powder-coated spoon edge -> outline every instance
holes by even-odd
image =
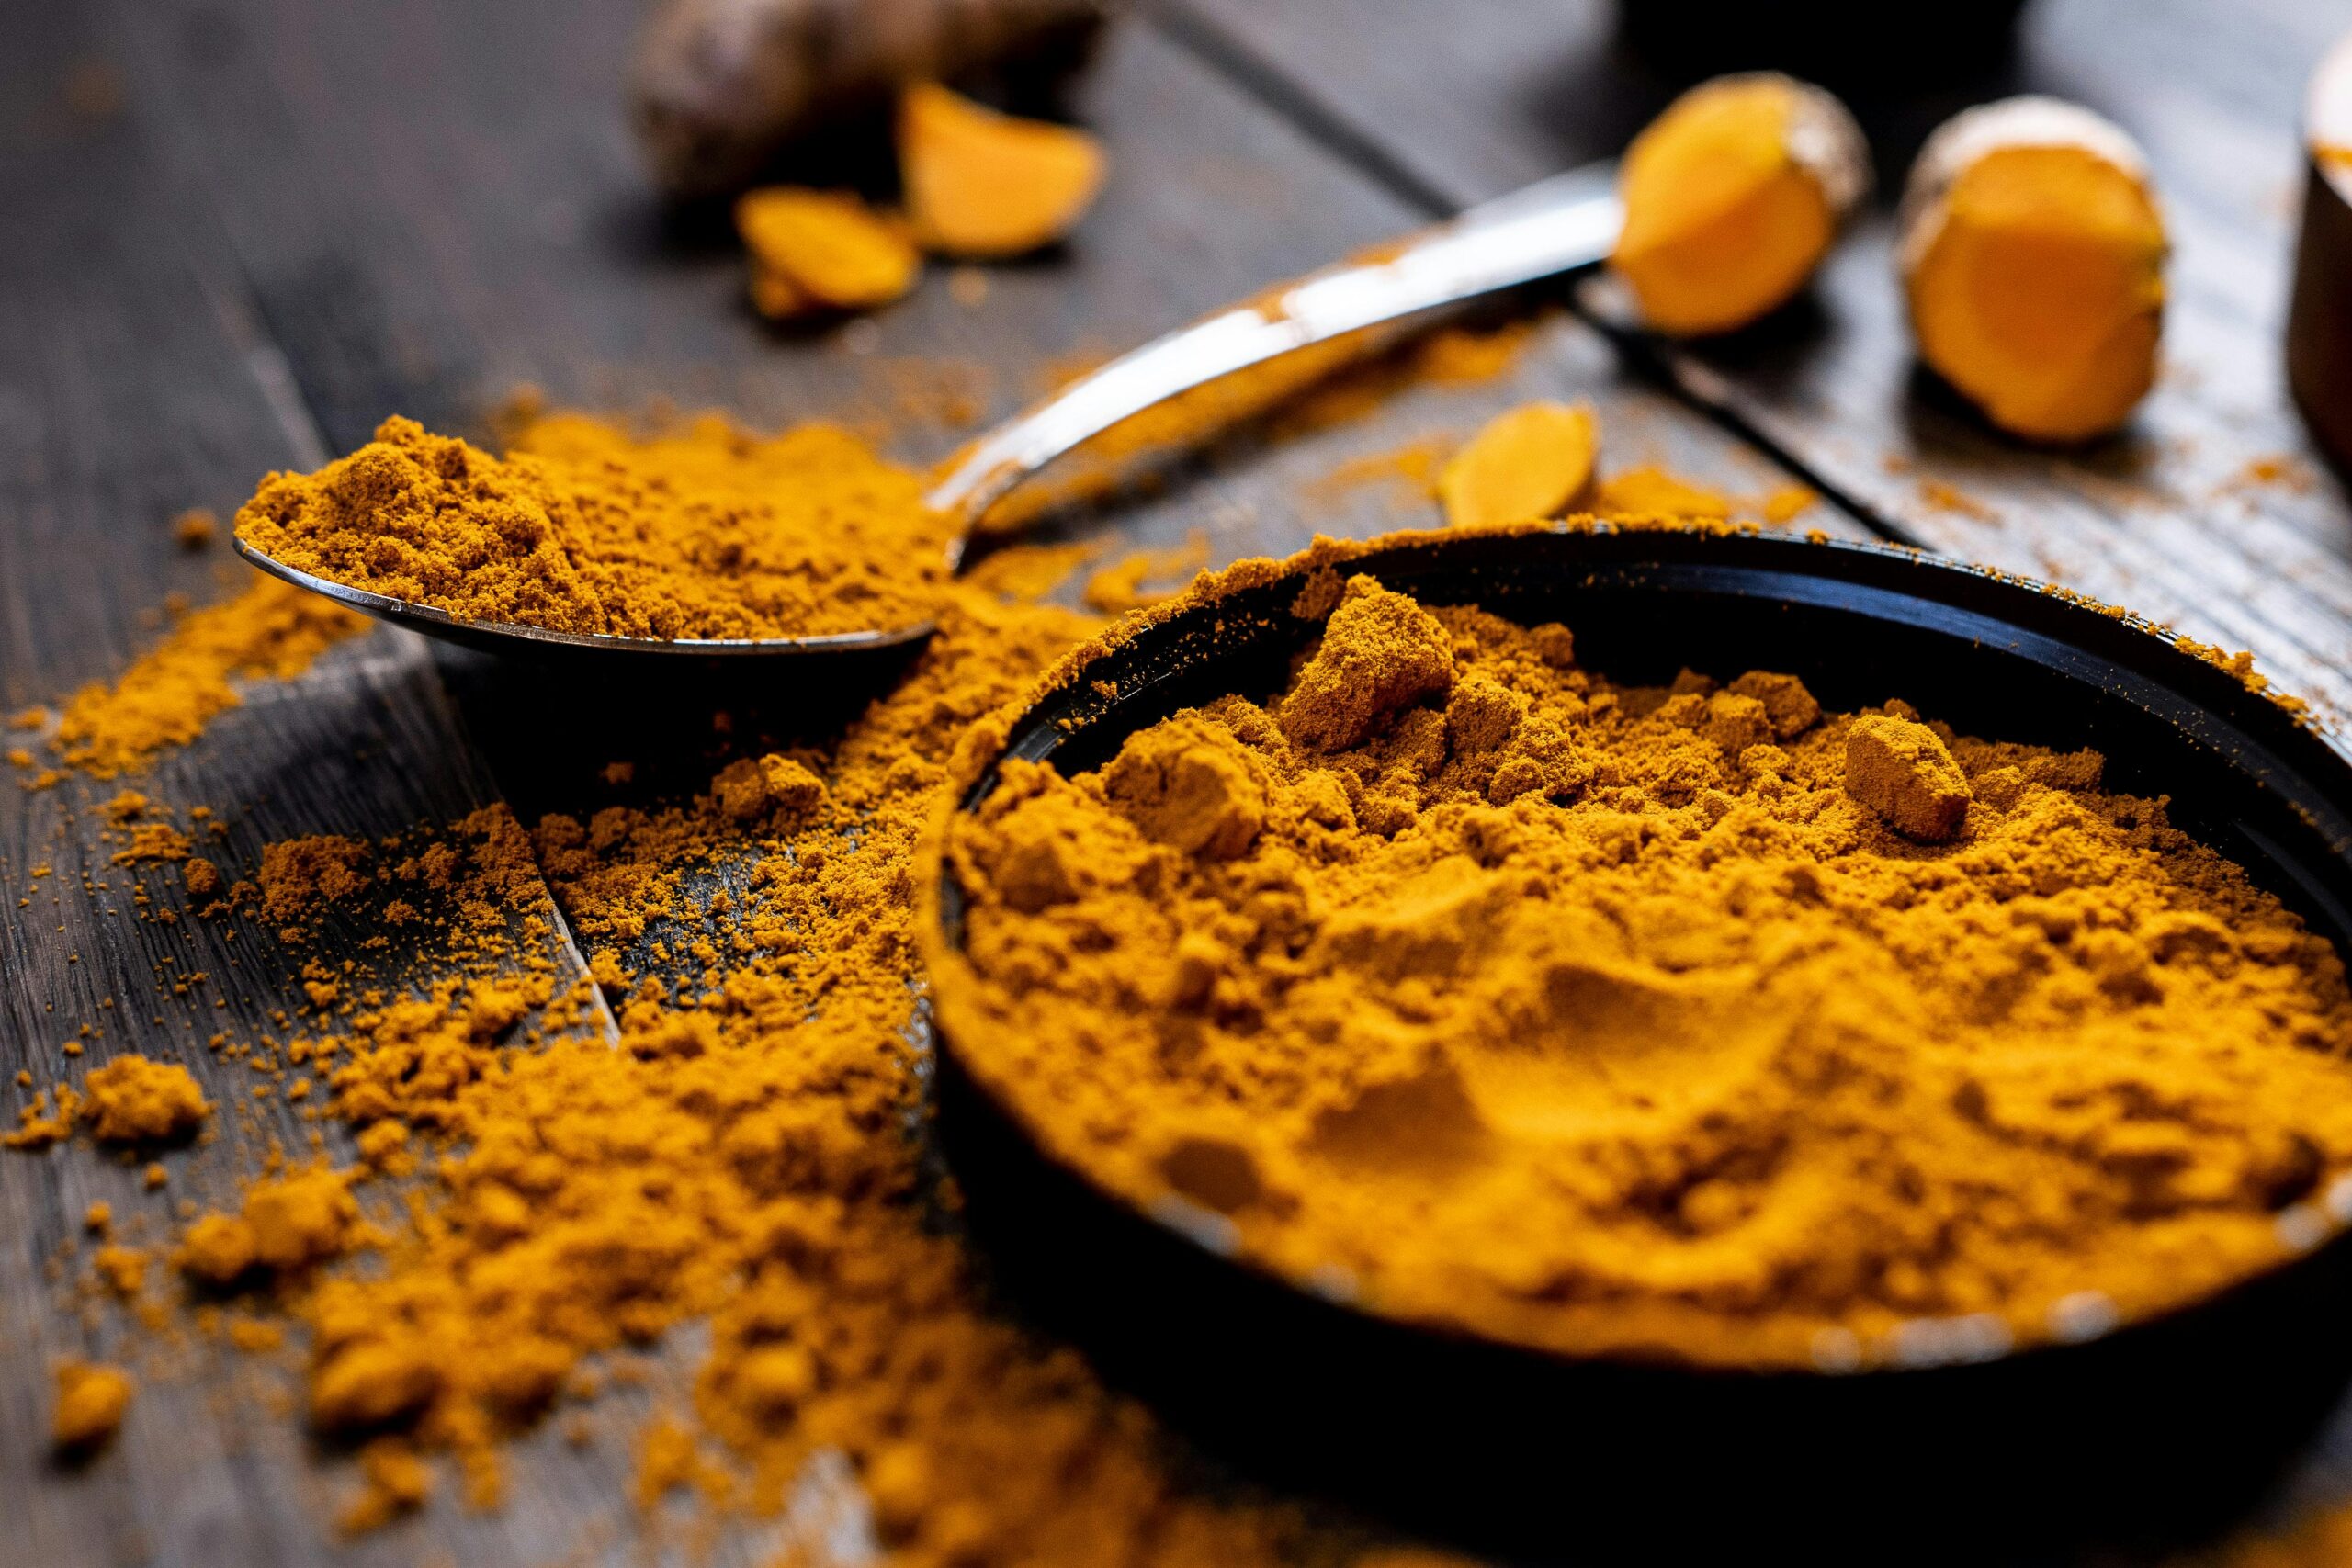
[[[959,568],[970,530],[989,507],[1026,479],[1120,422],[1182,393],[1300,349],[1542,279],[1596,266],[1610,254],[1622,221],[1613,163],[1600,163],[1551,177],[1490,201],[1375,252],[1371,260],[1337,265],[1174,331],[1099,368],[1001,424],[973,445],[931,491],[926,502],[959,525],[946,553],[950,572]],[[936,624],[779,638],[665,639],[563,632],[523,625],[458,617],[434,607],[337,583],[281,562],[240,538],[232,539],[239,557],[274,577],[390,623],[446,641],[494,653],[713,658],[800,657],[858,653],[911,645],[930,637]]]

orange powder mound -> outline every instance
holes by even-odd
[[[470,618],[578,633],[680,639],[788,637],[906,626],[928,618],[944,579],[951,524],[925,508],[918,477],[884,462],[845,430],[815,423],[761,438],[708,415],[645,437],[584,414],[518,416],[503,459],[400,418],[386,421],[369,445],[311,475],[271,474],[236,517],[238,536],[278,560],[323,578]]]
[[[102,779],[140,767],[157,751],[192,742],[216,715],[240,703],[234,681],[298,676],[324,649],[368,628],[366,617],[276,580],[256,578],[245,591],[227,602],[184,614],[160,646],[136,661],[117,681],[86,686],[67,701],[53,741],[63,762]]]
[[[306,1419],[322,1433],[390,1432],[410,1454],[453,1452],[470,1502],[496,1500],[503,1441],[531,1427],[580,1375],[582,1359],[706,1318],[712,1348],[695,1385],[691,1424],[653,1443],[647,1490],[689,1480],[708,1506],[772,1510],[818,1455],[847,1456],[895,1562],[1246,1564],[1287,1561],[1303,1528],[1294,1511],[1249,1497],[1203,1497],[1181,1482],[1148,1416],[1096,1383],[1082,1363],[988,1312],[958,1242],[927,1215],[920,1147],[903,1131],[922,1093],[909,1039],[919,980],[911,888],[918,842],[951,787],[960,739],[1098,622],[1056,609],[1008,607],[973,585],[956,586],[937,637],[899,684],[835,735],[729,762],[704,795],[660,807],[545,818],[530,843],[623,1019],[620,1042],[556,1032],[521,1050],[515,1006],[479,978],[340,1013],[332,1034],[304,1043],[332,1113],[370,1151],[420,1162],[403,1221],[378,1233],[350,1224],[345,1189],[315,1170],[254,1185],[240,1212],[201,1215],[178,1237],[177,1267],[206,1291],[247,1291],[254,1310],[289,1313],[310,1330]],[[443,861],[407,844],[336,864],[370,879],[352,898],[422,885],[432,863],[461,909],[489,899],[514,846],[501,838],[498,854]],[[364,1464],[344,1526],[370,1529],[410,1506],[407,1466]],[[692,880],[716,861],[743,867],[740,892],[717,909]],[[334,1261],[362,1245],[372,1250],[364,1274]],[[270,1258],[278,1228],[303,1241]],[[272,1207],[328,1219],[288,1225]],[[334,1181],[382,1181],[376,1166]]]
[[[125,1055],[91,1072],[85,1082],[84,1095],[75,1116],[100,1143],[129,1144],[153,1143],[186,1137],[201,1126],[211,1109],[195,1077],[178,1064],[156,1062],[138,1055]]]
[[[69,1359],[56,1369],[56,1396],[51,1423],[52,1443],[62,1454],[86,1453],[105,1445],[119,1429],[136,1388],[130,1376],[119,1367]]]
[[[1896,1359],[1916,1319],[1956,1319],[2001,1346],[2067,1337],[2089,1303],[2105,1323],[2160,1314],[2294,1257],[2352,1179],[2352,998],[2338,954],[2241,870],[2167,824],[2163,802],[2102,790],[2100,758],[1961,736],[1892,700],[1874,712],[1826,714],[1793,676],[1752,670],[1726,685],[1689,671],[1670,688],[1622,687],[1577,665],[1569,627],[1521,626],[1324,573],[1295,613],[1329,618],[1282,690],[1227,697],[1138,732],[1101,769],[1074,776],[1012,759],[978,814],[954,818],[947,852],[967,892],[965,952],[927,953],[942,1023],[969,1067],[1046,1148],[1142,1209],[1174,1201],[1222,1215],[1243,1257],[1388,1314],[1557,1349],[1777,1368]]]

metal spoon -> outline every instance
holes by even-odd
[[[947,555],[951,572],[959,566],[970,531],[990,506],[1027,479],[1118,423],[1182,393],[1295,350],[1535,280],[1596,265],[1607,257],[1621,225],[1614,165],[1603,163],[1554,176],[1476,207],[1385,250],[1376,260],[1336,265],[1170,333],[1114,361],[1001,425],[978,442],[930,492],[927,503],[960,525]],[[933,632],[934,623],[805,637],[755,639],[661,639],[560,632],[525,625],[462,619],[436,608],[336,583],[290,567],[236,539],[236,553],[262,570],[385,621],[444,640],[496,652],[573,650],[658,657],[813,656],[884,649],[916,642]]]

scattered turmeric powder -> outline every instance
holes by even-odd
[[[1541,401],[1518,407],[1490,421],[1448,462],[1439,477],[1438,489],[1449,525],[1475,526],[1554,516],[1569,508],[1591,482],[1598,454],[1599,426],[1589,406]]]
[[[288,679],[300,673],[325,649],[367,628],[366,617],[276,580],[255,577],[249,587],[230,601],[185,614],[162,643],[112,682],[86,685],[66,703],[53,741],[63,762],[102,779],[142,766],[156,752],[194,741],[212,717],[242,702],[233,681],[258,678]]]
[[[1136,549],[1091,572],[1081,591],[1082,600],[1088,608],[1102,615],[1119,615],[1161,602],[1174,593],[1173,587],[1164,593],[1145,590],[1147,581],[1180,580],[1207,565],[1209,547],[1206,533],[1193,529],[1183,545],[1165,549]]]
[[[78,1455],[93,1452],[111,1439],[119,1427],[134,1393],[133,1381],[122,1369],[108,1364],[67,1360],[55,1369],[56,1397],[51,1427],[53,1446],[62,1454]]]
[[[1630,285],[1648,324],[1677,336],[1726,332],[1758,319],[1796,294],[1826,254],[1842,221],[1867,188],[1869,166],[1863,136],[1842,104],[1824,90],[1774,73],[1752,73],[1705,81],[1681,96],[1630,144],[1619,179],[1625,217],[1611,265]]]
[[[958,257],[1005,257],[1033,251],[1064,238],[1091,206],[1103,180],[1104,160],[1101,143],[1082,130],[1003,115],[934,84],[919,84],[905,90],[899,108],[898,146],[910,217],[925,248]]]
[[[2099,757],[1962,737],[1892,701],[1876,712],[1826,714],[1793,676],[1753,671],[1727,686],[1687,671],[1670,689],[1623,687],[1577,665],[1569,627],[1517,626],[1467,607],[1436,607],[1329,570],[1300,608],[1329,618],[1283,692],[1222,699],[1134,734],[1107,765],[1075,777],[1012,759],[977,815],[956,818],[945,850],[967,894],[965,952],[928,953],[941,1019],[967,1064],[1049,1150],[1140,1206],[1176,1201],[1222,1217],[1244,1256],[1394,1315],[1554,1348],[1754,1367],[1913,1361],[1948,1342],[2002,1347],[2057,1339],[2182,1304],[2292,1256],[2343,1200],[2352,1156],[2352,1000],[2337,954],[2244,873],[2167,824],[2162,802],[2102,791]]]
[[[2033,439],[2065,443],[2100,435],[2122,423],[2155,379],[2165,292],[2165,231],[2144,155],[2120,128],[2077,105],[2023,96],[1964,111],[1933,134],[1914,164],[1903,201],[1899,256],[1921,358],[2002,429]]]
[[[735,204],[735,220],[751,255],[751,297],[762,314],[776,320],[824,310],[865,310],[898,300],[912,288],[922,261],[902,222],[875,211],[854,193],[774,186],[744,194]]]
[[[584,414],[519,415],[503,459],[400,418],[386,421],[371,444],[311,475],[271,474],[237,516],[238,536],[279,561],[335,581],[478,619],[572,632],[672,639],[775,637],[912,626],[927,619],[944,572],[951,523],[924,507],[919,479],[881,460],[844,430],[809,424],[767,439],[747,434],[712,415],[642,438]]]
[[[218,518],[209,509],[193,508],[179,513],[174,517],[171,526],[174,538],[182,547],[192,551],[202,549],[210,544],[219,530]]]

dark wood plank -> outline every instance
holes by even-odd
[[[1758,332],[1672,358],[1686,393],[1726,410],[1896,528],[1933,547],[2060,581],[2156,615],[2203,639],[2256,650],[2265,670],[2343,715],[2352,695],[2346,611],[2352,608],[2352,528],[2335,483],[2238,483],[2251,460],[2285,454],[2308,472],[2309,446],[2282,390],[2277,347],[2298,160],[2294,125],[2304,75],[2343,17],[2315,5],[2133,6],[2110,0],[2049,0],[2030,8],[2014,66],[1987,79],[1857,99],[1890,184],[1933,121],[1969,98],[2030,89],[2087,101],[2141,135],[2155,161],[2177,241],[2165,382],[2124,436],[2077,454],[2021,450],[1916,384],[1883,209],[1843,245],[1808,305]],[[1166,0],[1184,25],[1280,82],[1280,91],[1377,148],[1416,188],[1464,203],[1616,151],[1675,89],[1669,72],[1617,43],[1608,6],[1479,0],[1440,9],[1374,0],[1344,29],[1307,0]],[[1984,514],[1935,503],[1930,480],[1973,500]]]
[[[378,836],[455,818],[497,799],[415,639],[380,632],[343,646],[296,682],[256,688],[194,746],[115,784],[74,777],[51,791],[0,784],[0,1101],[13,1125],[21,1069],[45,1088],[131,1050],[188,1065],[220,1109],[202,1145],[161,1155],[169,1185],[147,1190],[139,1163],[96,1154],[85,1140],[40,1154],[0,1152],[0,1472],[7,1474],[9,1561],[66,1563],[164,1561],[262,1564],[311,1559],[345,1481],[340,1467],[312,1465],[296,1423],[253,1419],[277,1380],[183,1326],[156,1337],[86,1300],[86,1206],[107,1201],[126,1239],[152,1247],[167,1241],[185,1204],[230,1204],[275,1145],[304,1156],[312,1129],[281,1100],[255,1100],[255,1073],[205,1048],[217,1032],[242,1044],[287,1033],[281,1011],[300,1005],[301,961],[358,954],[332,930],[294,952],[256,921],[146,920],[136,899],[142,886],[163,911],[183,908],[175,872],[113,865],[96,805],[129,784],[174,810],[209,806],[228,829],[203,852],[234,872],[252,865],[264,842],[305,832]],[[17,239],[0,250],[0,679],[11,709],[111,675],[158,637],[166,593],[214,601],[244,585],[244,569],[173,543],[168,519],[185,506],[233,507],[263,468],[316,462],[323,448],[244,296],[238,266],[205,200],[175,174],[156,121],[127,98],[117,42],[90,7],[47,3],[14,12],[0,64],[0,200]],[[46,1452],[53,1357],[119,1357],[144,1383],[118,1444],[84,1468],[58,1468]],[[198,969],[212,978],[180,996],[168,980]],[[550,954],[566,984],[578,966],[560,946]],[[348,1140],[330,1130],[327,1150],[348,1161]]]
[[[142,3],[111,11],[149,179],[188,206],[171,249],[115,265],[108,252],[82,251],[83,316],[110,322],[126,288],[184,333],[222,316],[246,324],[239,359],[202,358],[188,380],[267,389],[277,366],[330,449],[349,446],[394,410],[470,431],[515,380],[536,380],[561,400],[635,407],[655,397],[725,405],[763,423],[843,412],[878,423],[910,457],[937,456],[978,417],[1010,410],[1069,355],[1104,353],[1414,222],[1417,212],[1148,28],[1124,29],[1075,93],[1078,112],[1109,137],[1117,175],[1067,254],[991,272],[984,302],[959,304],[938,275],[907,305],[823,336],[780,335],[749,315],[732,245],[662,216],[648,198],[614,107],[633,6],[375,4],[321,8],[282,0]],[[1563,315],[1508,378],[1479,387],[1415,389],[1369,418],[1280,443],[1234,442],[1139,502],[1069,527],[1114,527],[1120,539],[1170,544],[1204,528],[1215,558],[1296,547],[1317,529],[1355,534],[1433,516],[1426,502],[1378,486],[1336,491],[1322,482],[1340,462],[1430,434],[1458,435],[1509,401],[1533,395],[1590,396],[1601,408],[1614,461],[1656,460],[1751,493],[1783,477],[1671,399],[1623,376],[1600,337]],[[147,1487],[143,1529],[191,1562],[309,1561],[323,1551],[336,1471],[315,1466],[285,1420],[224,1395],[218,1420],[249,1439],[232,1461],[179,1462],[141,1435],[86,1475],[53,1477],[44,1496],[49,1561],[91,1560],[116,1504],[105,1480]],[[622,1401],[578,1451],[541,1433],[518,1452],[511,1505],[485,1520],[447,1506],[348,1550],[354,1561],[409,1561],[438,1551],[468,1563],[633,1560],[629,1437],[644,1405]],[[594,766],[650,744],[650,734],[501,671],[452,663],[503,788],[531,809],[604,804]],[[279,776],[348,745],[312,692],[344,667],[398,689],[411,731],[465,756],[409,646],[379,634],[266,711],[284,714]],[[261,467],[317,457],[240,433],[209,456],[201,499],[230,505]],[[25,637],[103,672],[137,640],[93,651],[75,605]],[[51,168],[129,243],[143,208],[88,169]],[[150,274],[194,265],[210,265],[220,303],[198,311]],[[503,722],[525,705],[579,716],[568,743]],[[147,460],[141,435],[90,456],[89,485]],[[28,298],[19,331],[53,346],[54,297]],[[666,1345],[656,1375],[683,1378],[698,1357],[693,1335]],[[304,808],[252,819],[255,835],[327,825]],[[472,777],[447,801],[401,800],[387,824],[477,797]],[[97,526],[85,514],[57,531],[60,551],[86,547]],[[757,1556],[755,1530],[719,1540],[720,1562]],[[28,1382],[7,1416],[22,1443],[37,1397]],[[102,383],[174,384],[118,360]],[[74,1209],[60,1199],[43,1211],[52,1242]],[[79,1171],[87,1151],[74,1149],[38,1168]],[[28,665],[28,695],[63,682]],[[174,788],[225,790],[205,773]]]

